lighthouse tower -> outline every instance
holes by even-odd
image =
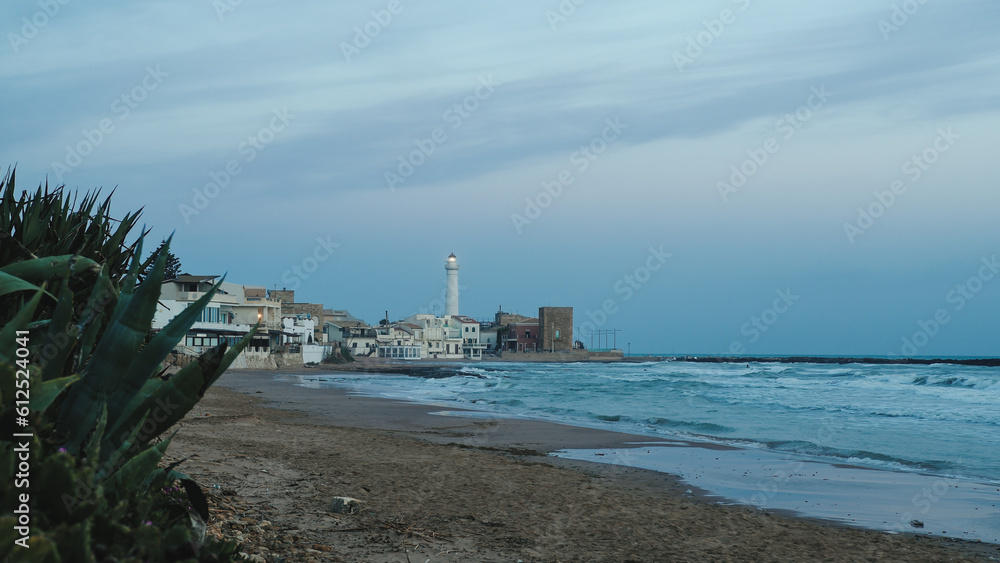
[[[445,264],[446,274],[446,305],[445,314],[451,316],[458,316],[458,273],[459,267],[456,256],[453,252],[448,258]]]

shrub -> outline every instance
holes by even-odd
[[[17,501],[0,516],[0,559],[31,545],[14,559],[52,562],[228,560],[235,554],[236,544],[204,539],[207,505],[199,485],[172,467],[159,467],[170,440],[158,438],[183,417],[249,342],[252,333],[228,351],[223,343],[173,375],[166,375],[161,364],[194,323],[218,286],[176,317],[161,332],[150,332],[169,251],[169,240],[143,264],[140,259],[145,231],[130,243],[126,241],[140,214],[127,214],[119,222],[110,217],[110,196],[97,206],[97,192],[70,199],[61,187],[51,192],[47,186],[15,199],[15,172],[9,171],[0,182],[0,348],[0,420],[12,430],[0,436],[0,465],[12,476],[27,464],[29,481],[8,480],[0,484],[0,497]],[[31,524],[19,528],[22,493],[27,495]],[[15,433],[27,433],[30,437],[10,438]],[[150,272],[140,281],[139,272]]]

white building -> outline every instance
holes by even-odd
[[[482,359],[482,353],[486,349],[486,345],[480,342],[480,323],[468,317],[459,315],[451,316],[452,323],[460,327],[461,332],[463,357],[467,359],[478,360]]]
[[[332,353],[332,346],[327,346],[313,342],[316,319],[306,318],[302,315],[283,317],[282,343],[289,353],[301,353],[303,364],[319,363]]]
[[[415,334],[415,340],[421,347],[421,357],[437,359],[460,359],[464,357],[462,350],[462,323],[453,321],[449,316],[440,317],[430,314],[417,314],[406,318],[404,322],[420,327],[419,338]]]
[[[376,328],[376,337],[378,345],[377,355],[381,358],[402,359],[411,360],[420,359],[422,346],[416,342],[416,334],[422,331],[419,327],[405,323],[398,323],[388,326],[381,326]]]
[[[497,349],[497,335],[498,331],[497,327],[488,328],[484,328],[481,323],[479,334],[479,342],[484,345],[484,351],[493,350]]]
[[[225,341],[232,346],[249,333],[258,320],[261,325],[250,344],[243,353],[250,357],[267,357],[273,347],[280,345],[281,320],[280,313],[281,302],[264,297],[264,288],[223,282],[178,347],[190,355],[199,355],[208,348],[216,346]],[[153,331],[160,330],[182,311],[204,296],[215,284],[219,276],[199,276],[180,274],[175,279],[163,281],[152,326]]]
[[[457,257],[452,253],[445,262],[446,278],[446,300],[445,315],[439,317],[432,314],[416,314],[405,319],[403,323],[396,326],[409,326],[413,333],[413,341],[420,349],[420,357],[435,359],[480,359],[487,345],[480,341],[480,323],[466,316],[458,315],[458,272],[459,268]]]
[[[335,316],[333,320],[327,319],[324,324],[323,332],[330,343],[339,343],[341,347],[348,350],[351,355],[370,356],[377,352],[378,343],[376,330],[363,321],[347,314],[343,316]]]

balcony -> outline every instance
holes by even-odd
[[[235,305],[240,303],[239,299],[236,296],[227,294],[221,294],[217,292],[212,298],[212,302],[217,303],[230,304]],[[192,302],[196,301],[205,295],[205,292],[182,292],[177,292],[176,300],[184,302]]]

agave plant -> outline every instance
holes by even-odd
[[[76,194],[71,198],[62,187],[50,190],[47,183],[32,194],[25,192],[16,198],[15,182],[16,170],[10,169],[0,181],[0,265],[43,256],[82,255],[107,266],[115,283],[123,279],[133,256],[137,240],[127,245],[126,240],[136,225],[142,210],[127,214],[118,221],[110,216],[111,195],[98,205],[99,191],[84,194],[78,204]]]
[[[4,177],[0,199],[0,236],[13,244],[0,244],[0,298],[5,306],[0,334],[0,419],[12,420],[17,369],[27,370],[30,388],[30,424],[34,431],[31,473],[44,479],[45,490],[37,501],[32,529],[33,558],[50,551],[53,561],[96,561],[96,538],[105,538],[102,545],[114,557],[141,552],[152,558],[171,545],[189,544],[192,539],[190,518],[208,520],[207,507],[197,485],[173,467],[158,467],[170,440],[150,444],[186,414],[249,342],[253,332],[228,351],[225,344],[211,349],[178,372],[167,377],[162,367],[166,358],[199,317],[218,285],[153,335],[151,328],[170,242],[143,264],[140,258],[145,231],[130,245],[125,241],[139,214],[127,216],[113,229],[108,200],[95,208],[96,196],[85,195],[79,208],[61,193],[40,189],[31,197],[13,198],[14,172]],[[166,518],[158,492],[180,479],[194,512]],[[14,465],[13,443],[0,440],[0,466]],[[6,540],[12,515],[0,517],[0,539]],[[0,542],[0,559],[12,554],[9,542]],[[30,362],[13,351],[26,347]],[[150,272],[140,283],[138,274],[151,264]],[[0,486],[6,499],[11,485]],[[155,519],[158,527],[144,526]]]

